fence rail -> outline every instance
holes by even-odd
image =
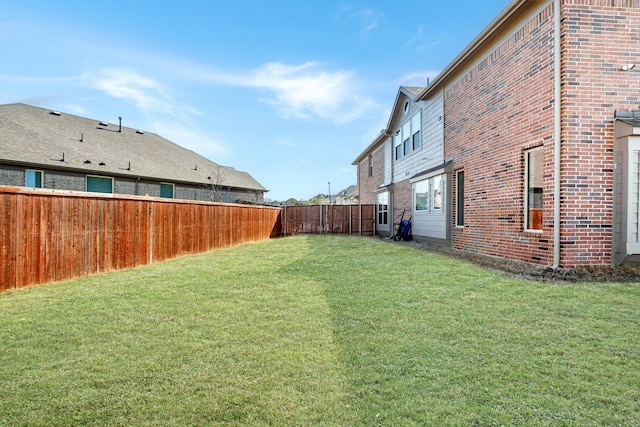
[[[281,236],[280,208],[113,195],[104,195],[53,190],[38,190],[19,187],[0,187],[0,291],[150,263],[185,254],[194,253]]]
[[[375,205],[315,205],[313,206],[299,206],[283,207],[282,214],[282,231],[284,235],[298,234],[323,233],[331,233],[354,234],[371,235],[375,234]]]

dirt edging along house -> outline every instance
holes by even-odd
[[[417,241],[434,241],[467,251],[553,267],[573,267],[617,264],[640,260],[640,4],[635,0],[513,0],[426,88],[400,87],[386,128],[353,162],[357,165],[360,202],[378,204],[377,231],[389,235],[402,212],[413,217],[413,231]]]
[[[189,200],[260,204],[264,201],[265,188],[247,173],[215,163],[158,135],[122,126],[121,119],[114,124],[23,104],[0,105],[0,185],[55,189],[172,198]]]

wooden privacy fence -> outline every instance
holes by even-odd
[[[187,254],[267,239],[281,235],[280,220],[280,208],[164,199],[130,196],[108,195],[0,186],[0,267],[0,291],[13,288],[83,276],[95,273],[136,266]]]
[[[311,206],[300,206],[282,207],[282,233],[285,235],[309,233],[333,233],[352,234],[371,235],[375,234],[375,205],[315,205]]]

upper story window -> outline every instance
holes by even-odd
[[[410,154],[414,151],[421,148],[421,118],[420,111],[408,119],[394,135],[393,139],[393,143],[395,150],[395,159],[400,160],[401,158]]]
[[[402,150],[402,146],[401,131],[399,130],[394,134],[393,139],[393,143],[395,151],[395,159],[398,160],[403,157]]]
[[[412,150],[416,150],[420,148],[421,144],[421,140],[420,135],[421,137],[420,113],[414,115],[411,119],[412,144]]]
[[[36,170],[25,170],[25,186],[32,188],[43,188],[43,172]]]
[[[403,148],[403,153],[405,156],[411,153],[411,121],[407,121],[403,126],[402,128]]]

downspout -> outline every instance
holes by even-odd
[[[554,223],[553,230],[554,251],[553,258],[553,269],[557,269],[560,265],[561,209],[561,135],[561,57],[561,0],[554,0],[554,173],[554,195],[553,218]]]

